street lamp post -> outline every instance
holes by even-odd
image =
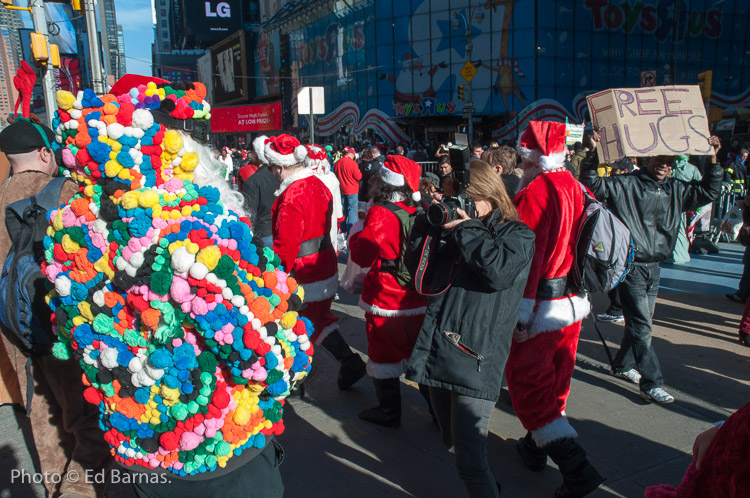
[[[484,14],[478,11],[479,5],[472,6],[470,3],[468,10],[468,19],[462,12],[454,12],[454,20],[452,25],[455,30],[460,29],[461,25],[457,22],[460,19],[465,29],[466,42],[465,47],[467,61],[471,61],[473,46],[471,36],[471,20],[475,19],[480,23],[484,18]],[[464,106],[464,116],[468,116],[468,138],[469,142],[473,141],[473,132],[474,128],[473,121],[474,110],[472,92],[472,81],[469,79],[465,95]]]

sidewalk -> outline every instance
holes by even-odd
[[[637,386],[609,376],[605,353],[590,319],[585,319],[567,413],[593,463],[607,479],[604,486],[590,497],[642,497],[645,486],[662,483],[677,485],[690,461],[694,437],[750,400],[750,350],[737,343],[737,326],[743,307],[724,298],[723,294],[734,291],[741,266],[736,248],[731,247],[717,255],[701,257],[695,266],[664,268],[662,283],[683,292],[660,291],[655,317],[654,343],[663,367],[667,388],[678,399],[673,405],[650,405],[639,398]],[[390,431],[358,420],[357,413],[376,404],[372,383],[366,378],[345,393],[335,388],[336,363],[329,354],[319,347],[315,355],[316,373],[306,384],[307,397],[288,401],[285,413],[286,433],[279,438],[287,453],[283,468],[287,497],[324,498],[346,497],[369,498],[412,496],[430,498],[466,496],[450,455],[443,449],[437,429],[433,426],[425,403],[415,386],[403,383],[403,428]],[[562,478],[552,466],[536,474],[523,467],[515,450],[515,440],[525,434],[504,391],[493,415],[488,446],[492,470],[503,487],[503,498],[552,497]],[[20,466],[32,472],[33,467],[16,418],[11,407],[0,407],[0,498],[44,496],[38,486],[9,486],[11,469]],[[357,350],[366,352],[363,311],[356,306],[357,298],[340,290],[340,300],[334,303],[334,312],[341,318],[341,331]],[[612,350],[616,352],[622,333],[622,325],[599,324]],[[594,296],[595,309],[600,312],[606,307],[606,296]],[[706,272],[708,281],[699,282],[698,272]],[[721,281],[709,274],[714,271],[723,273]]]

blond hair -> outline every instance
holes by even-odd
[[[514,148],[507,146],[503,146],[489,149],[482,154],[481,160],[487,162],[490,166],[494,167],[499,165],[502,170],[502,174],[511,174],[515,168],[517,163],[516,158],[516,151]]]
[[[470,185],[466,192],[473,200],[486,200],[492,205],[493,209],[501,211],[502,215],[502,222],[509,221],[515,221],[519,219],[516,209],[508,195],[504,184],[501,178],[489,164],[482,160],[474,160],[470,162]]]

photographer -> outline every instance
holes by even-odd
[[[425,279],[437,295],[432,296],[407,371],[407,378],[428,386],[433,409],[438,420],[444,443],[455,452],[457,468],[470,497],[499,497],[499,487],[490,470],[486,453],[488,428],[492,411],[499,396],[504,367],[509,353],[512,334],[534,249],[534,233],[521,223],[500,178],[488,164],[482,161],[472,161],[470,167],[471,185],[459,194],[459,203],[471,211],[472,217],[462,209],[446,206],[449,221],[442,226],[432,226],[425,215],[417,217],[410,239],[411,251],[406,259],[412,264],[414,253],[418,259],[429,249],[436,251],[426,258],[428,270],[424,279],[417,273],[417,290]]]

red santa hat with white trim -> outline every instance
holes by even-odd
[[[566,156],[566,149],[565,140],[567,129],[565,123],[546,121],[531,121],[520,137],[518,143],[517,149],[521,158],[538,165],[544,170],[550,170],[563,167]]]
[[[305,160],[305,166],[318,173],[326,173],[330,171],[330,163],[328,162],[326,150],[316,144],[309,144],[305,146],[307,150],[307,157]]]
[[[307,150],[305,146],[301,145],[298,139],[290,135],[284,134],[275,137],[271,137],[266,140],[264,150],[266,159],[269,164],[286,168],[303,163],[307,155]]]
[[[415,162],[401,155],[388,155],[379,171],[380,177],[386,184],[397,187],[407,185],[412,192],[412,200],[417,203],[422,199],[419,190],[419,182],[421,174],[421,166]]]
[[[268,161],[265,155],[265,144],[269,137],[264,135],[261,135],[253,140],[252,145],[255,152],[260,162],[267,165]]]

